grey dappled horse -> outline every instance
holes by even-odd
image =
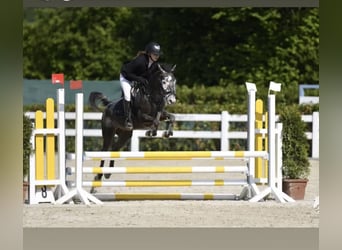
[[[101,123],[103,143],[102,151],[119,151],[130,140],[134,129],[147,129],[146,136],[156,136],[160,121],[166,121],[166,129],[162,135],[167,138],[173,135],[173,124],[175,120],[174,115],[166,111],[165,107],[176,102],[176,79],[173,73],[175,69],[176,65],[158,64],[157,70],[149,74],[148,79],[149,82],[148,87],[138,83],[134,84],[132,91],[131,105],[132,115],[133,130],[126,130],[124,124],[125,121],[123,105],[123,97],[115,101],[111,101],[100,92],[91,92],[89,98],[90,105],[96,110],[103,111]],[[94,180],[101,180],[103,174],[97,174]],[[109,167],[114,167],[114,160],[111,160]],[[101,160],[100,166],[104,167],[104,160]],[[106,179],[110,177],[110,174],[105,174]],[[99,107],[100,103],[104,108],[104,110]],[[115,134],[118,136],[114,143]],[[92,192],[95,190],[92,188]]]

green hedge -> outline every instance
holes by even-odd
[[[30,137],[31,139],[33,129],[31,120],[27,117],[28,116],[23,115],[23,177],[27,176],[29,171],[29,161],[30,155],[32,151],[32,146],[30,142]]]
[[[283,123],[282,144],[282,149],[283,157],[282,155],[283,165],[283,174],[284,178],[294,179],[303,178],[308,178],[310,171],[310,165],[308,159],[308,152],[309,146],[308,141],[305,134],[306,128],[306,124],[302,121],[300,112],[297,106],[289,106],[281,111],[280,114],[279,121]]]

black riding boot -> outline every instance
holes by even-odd
[[[124,125],[126,129],[130,130],[134,129],[133,128],[131,117],[131,111],[130,102],[125,100],[123,100],[124,113],[125,119],[125,123]]]

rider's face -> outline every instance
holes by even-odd
[[[157,54],[151,53],[151,55],[150,55],[152,60],[155,61],[157,61],[159,59],[159,55]]]

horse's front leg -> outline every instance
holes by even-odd
[[[173,127],[175,120],[175,116],[172,114],[165,111],[163,113],[162,119],[164,118],[166,121],[166,131],[164,131],[163,136],[164,137],[168,138],[173,135]]]
[[[160,120],[162,112],[158,111],[152,123],[152,125],[150,129],[151,130],[146,131],[146,136],[155,136],[157,135],[157,131],[160,123]]]

